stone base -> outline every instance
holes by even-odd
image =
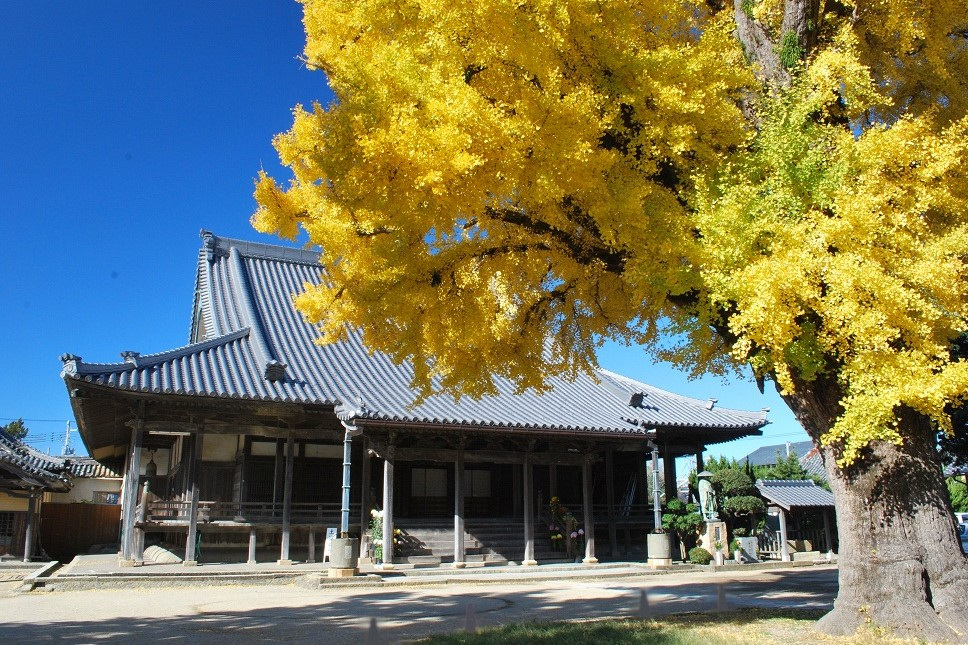
[[[587,557],[583,559],[582,558],[582,563],[585,564],[596,564],[600,561],[595,557]]]
[[[380,570],[392,570],[395,568],[393,563],[386,563],[386,562],[378,566],[382,569]]]
[[[539,563],[535,560],[523,560],[521,563],[522,566],[535,566]]]
[[[198,561],[183,561],[182,564],[187,567],[193,567],[198,565]]]
[[[652,568],[663,567],[672,567],[672,558],[647,558],[647,565]]]
[[[457,569],[461,569],[466,567],[466,562],[454,562],[452,566]]]
[[[136,560],[131,560],[119,559],[119,567],[133,567],[142,566],[144,562],[140,562]]]
[[[345,578],[352,577],[358,574],[358,569],[354,568],[328,568],[328,577],[333,578]]]
[[[279,565],[285,566],[289,566],[293,565],[293,561],[290,559],[281,559],[277,561],[278,566]]]
[[[254,560],[247,560],[246,564],[249,565],[256,565],[258,561]]]
[[[707,550],[711,555],[715,555],[717,550],[715,546],[716,542],[720,542],[719,552],[723,554],[724,558],[728,555],[727,552],[728,545],[726,523],[721,521],[707,521],[705,525],[706,529],[702,536],[702,542],[701,546]]]

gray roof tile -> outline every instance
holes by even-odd
[[[788,510],[794,507],[834,507],[834,499],[832,493],[817,485],[811,480],[757,480],[756,486],[760,494],[769,502]]]
[[[331,405],[362,398],[366,418],[413,423],[509,427],[642,434],[650,427],[689,427],[754,433],[767,422],[765,412],[749,412],[709,406],[707,402],[680,396],[604,370],[593,376],[582,373],[572,380],[551,377],[548,392],[518,392],[512,381],[496,378],[498,395],[477,399],[435,395],[414,406],[411,363],[395,364],[386,354],[368,352],[358,331],[347,332],[345,340],[326,346],[315,345],[318,331],[293,308],[292,297],[306,283],[318,283],[322,276],[316,252],[216,237],[203,231],[205,241],[199,255],[192,334],[198,342],[166,352],[138,356],[136,363],[92,364],[67,355],[63,376],[124,390]],[[266,379],[266,368],[271,362],[286,365],[281,380]]]

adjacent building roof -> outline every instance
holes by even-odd
[[[72,485],[71,477],[62,458],[48,456],[35,450],[0,429],[0,488],[20,490],[41,489],[59,491],[68,491]]]
[[[89,457],[79,457],[71,456],[66,458],[66,464],[68,472],[75,478],[106,479],[121,479],[123,474],[115,469],[106,466]]]
[[[817,485],[811,480],[757,480],[756,486],[760,494],[771,504],[781,507],[786,510],[798,507],[834,507],[834,499],[832,493]]]
[[[796,454],[798,458],[803,458],[814,449],[813,441],[803,441],[801,442],[788,442],[781,444],[777,444],[760,447],[739,461],[739,463],[744,465],[748,463],[754,466],[776,465],[778,458],[785,458],[791,454]]]
[[[765,411],[750,412],[717,407],[711,402],[681,396],[604,370],[570,379],[551,378],[547,392],[519,392],[511,380],[495,379],[499,394],[479,399],[435,395],[414,406],[411,363],[395,364],[386,354],[372,353],[363,345],[360,332],[350,331],[342,341],[326,346],[316,345],[317,331],[293,308],[292,297],[307,283],[318,283],[322,278],[317,252],[224,238],[203,231],[199,256],[190,345],[154,354],[122,352],[122,363],[85,363],[77,356],[65,355],[62,375],[69,385],[80,382],[124,392],[325,406],[361,403],[361,419],[412,424],[475,426],[623,434],[645,436],[655,428],[716,431],[720,442],[757,433],[768,422]],[[84,421],[78,419],[81,435],[85,437]]]

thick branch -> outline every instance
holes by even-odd
[[[587,232],[591,234],[579,237],[554,227],[546,222],[534,219],[517,209],[487,207],[487,213],[493,219],[520,227],[532,233],[546,235],[563,248],[579,264],[590,266],[601,263],[607,271],[616,274],[622,274],[628,257],[626,253],[610,248],[599,241],[587,239],[597,232],[597,228],[588,229],[580,228],[581,232]]]

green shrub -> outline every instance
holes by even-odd
[[[706,549],[697,546],[689,550],[688,554],[689,560],[692,564],[707,565],[712,561],[712,556]]]

